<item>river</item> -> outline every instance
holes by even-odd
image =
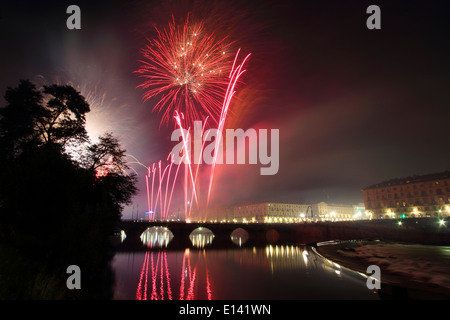
[[[345,268],[319,255],[314,248],[306,245],[263,244],[259,246],[245,246],[245,237],[239,237],[232,240],[236,243],[235,248],[215,249],[213,235],[200,233],[191,237],[192,245],[182,250],[168,250],[164,248],[171,239],[170,233],[164,230],[155,230],[141,237],[148,248],[116,253],[112,262],[112,266],[115,276],[114,299],[119,300],[256,300],[352,299],[379,299],[379,296],[367,287],[367,276]]]

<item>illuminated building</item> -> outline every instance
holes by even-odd
[[[362,204],[356,205],[343,205],[329,204],[322,202],[315,204],[300,204],[286,203],[265,202],[261,203],[244,205],[234,207],[234,222],[246,222],[250,223],[254,222],[277,223],[292,223],[306,221],[320,221],[327,220],[338,221],[360,219],[364,219],[364,208]]]
[[[365,209],[363,204],[356,205],[334,204],[328,204],[324,202],[320,202],[320,203],[312,205],[313,211],[316,217],[320,218],[322,220],[347,220],[364,219],[364,215]]]
[[[449,216],[450,212],[450,172],[439,173],[395,179],[383,182],[369,186],[363,189],[364,202],[366,209],[366,214],[371,215],[375,219],[386,218],[425,217]]]

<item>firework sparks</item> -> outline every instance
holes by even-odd
[[[215,149],[210,176],[209,188],[208,189],[207,204],[209,204],[212,188],[215,170],[215,166],[217,162],[218,150],[221,142],[222,132],[223,131],[229,108],[232,99],[235,93],[235,87],[241,75],[246,71],[243,67],[249,58],[251,54],[248,54],[239,65],[236,66],[236,64],[240,51],[239,49],[233,62],[231,70],[229,74],[229,80],[225,96],[223,101],[219,123],[217,138],[215,142]]]
[[[169,183],[173,162],[174,155],[168,154],[172,161],[163,169],[160,161],[148,168],[148,173],[146,176],[147,197],[149,212],[155,213],[158,206],[158,199],[161,212],[161,218],[167,218],[172,196],[173,190],[180,166],[179,164],[172,181],[172,191],[168,193]],[[183,161],[185,165],[184,190],[185,219],[189,219],[194,201],[198,205],[199,200],[198,198],[197,183],[201,154],[197,155],[197,166],[193,169],[190,152],[190,139],[186,136],[185,129],[189,132],[190,127],[185,128],[184,123],[184,115],[175,110],[174,117],[176,124],[179,128],[182,135],[183,151]],[[231,101],[236,91],[236,84],[241,76],[246,70],[243,68],[250,56],[249,53],[238,65],[239,50],[235,56],[228,78],[228,84],[224,96],[218,126],[218,138],[215,142],[215,150],[210,175],[209,185],[206,204],[208,205],[211,197],[213,182],[214,178],[219,146],[221,141],[222,132],[224,128]],[[206,119],[201,131],[202,137],[205,130]],[[164,181],[166,182],[165,189],[165,193],[163,196]],[[206,139],[202,143],[202,150],[203,150]],[[189,197],[189,189],[191,190],[190,201],[188,201]],[[156,191],[156,201],[154,202],[154,197]],[[155,177],[157,182],[155,187]]]
[[[170,156],[170,163],[166,164],[163,169],[161,159],[157,164],[153,163],[151,166],[147,167],[147,175],[145,176],[147,195],[147,202],[149,217],[150,221],[154,220],[158,209],[161,220],[167,220],[169,213],[171,203],[174,189],[177,180],[178,172],[180,167],[179,165],[175,171],[171,170],[174,162],[173,158],[169,153],[168,160]],[[156,184],[154,183],[156,178]]]
[[[174,18],[167,28],[160,30],[156,28],[158,36],[149,42],[142,51],[143,57],[141,61],[142,66],[136,71],[145,81],[138,86],[145,90],[143,96],[144,102],[153,97],[157,97],[158,101],[153,110],[162,113],[161,124],[167,124],[176,109],[184,114],[188,123],[196,119],[201,119],[208,116],[216,120],[220,114],[224,93],[228,85],[228,75],[231,65],[230,44],[226,44],[226,39],[216,40],[213,33],[207,33],[202,23],[195,24],[190,22],[188,17],[183,26],[176,26]]]
[[[152,110],[162,114],[160,125],[168,124],[172,116],[176,125],[182,133],[183,155],[185,167],[184,178],[184,192],[185,220],[189,219],[194,201],[199,206],[199,193],[197,182],[199,171],[198,160],[197,167],[193,169],[190,152],[190,138],[184,135],[184,130],[189,131],[193,123],[197,120],[202,120],[205,125],[208,119],[212,120],[209,125],[217,124],[219,137],[224,128],[231,101],[235,93],[235,88],[238,81],[243,72],[243,68],[250,54],[245,57],[241,63],[238,62],[239,50],[236,55],[231,55],[230,44],[226,42],[226,38],[219,40],[213,34],[206,31],[202,23],[191,23],[188,16],[183,24],[177,25],[173,16],[167,28],[161,29],[156,28],[157,36],[148,43],[142,51],[143,58],[141,67],[135,71],[144,81],[138,86],[144,90],[143,98],[144,102],[154,97],[157,103]],[[147,197],[149,212],[154,213],[159,201],[159,206],[162,211],[161,218],[167,216],[172,194],[169,190],[169,179],[167,179],[164,192],[163,180],[170,177],[172,163],[163,169],[160,162],[148,168],[146,179]],[[206,206],[207,208],[211,195],[218,152],[215,152],[210,175]],[[179,170],[178,166],[172,186],[172,190]],[[219,150],[220,138],[216,143],[215,150]],[[202,151],[204,146],[205,139],[202,143]],[[193,157],[201,157],[201,153]],[[202,133],[207,129],[203,126]]]
[[[198,197],[197,184],[199,173],[199,166],[200,162],[201,164],[202,152],[197,155],[196,161],[192,162],[190,153],[191,147],[190,148],[191,139],[189,133],[184,134],[184,129],[189,132],[189,128],[184,128],[183,123],[184,115],[177,112],[176,110],[174,118],[180,130],[183,144],[182,153],[183,151],[183,158],[185,166],[185,183],[184,187],[185,193],[185,218],[189,219],[194,201],[194,199],[198,208],[199,201]],[[208,118],[207,116],[201,130],[201,136],[203,136],[207,122]],[[206,140],[205,138],[202,143],[201,149],[203,151]],[[188,198],[189,189],[191,189],[191,197],[189,201]],[[195,169],[191,164],[196,163]],[[194,156],[195,159],[195,153]]]

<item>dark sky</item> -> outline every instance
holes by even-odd
[[[237,128],[275,128],[280,130],[280,168],[276,176],[259,176],[260,165],[223,165],[215,181],[213,202],[218,205],[228,205],[267,200],[272,201],[354,203],[362,202],[361,188],[391,178],[449,170],[450,62],[450,20],[443,1],[219,1],[120,1],[59,1],[42,3],[38,1],[16,1],[2,5],[0,13],[1,64],[0,89],[17,86],[19,79],[29,78],[39,84],[70,82],[94,102],[88,121],[88,130],[94,137],[108,129],[118,135],[127,151],[146,165],[165,157],[174,144],[169,138],[172,128],[159,128],[160,115],[152,112],[154,101],[142,102],[142,90],[137,87],[141,80],[132,72],[139,67],[140,50],[146,43],[146,37],[154,37],[153,25],[162,26],[169,21],[172,13],[177,17],[183,17],[189,12],[193,20],[201,19],[207,28],[219,36],[228,35],[244,53],[253,53],[236,98],[238,110],[229,121]],[[75,3],[81,7],[81,30],[67,30],[66,25],[66,7]],[[366,25],[366,7],[376,3],[381,9],[381,30],[367,30]],[[142,171],[139,187],[142,192],[136,198],[134,209],[139,204],[141,213],[145,208],[145,186]],[[131,205],[125,212],[126,217],[130,216]]]

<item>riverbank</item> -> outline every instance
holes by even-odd
[[[90,299],[101,300],[109,300],[112,296],[112,287],[113,275],[109,263],[113,256],[100,240],[87,242],[87,238],[73,239],[65,238],[66,242],[45,242],[34,236],[17,233],[9,239],[0,238],[0,300],[86,300]],[[79,266],[82,274],[81,278],[82,290],[72,290],[68,288],[66,282],[69,276],[67,269],[72,264]],[[78,240],[73,242],[69,240]]]
[[[450,300],[450,246],[442,246],[382,241],[345,241],[343,242],[326,242],[317,244],[317,252],[326,258],[344,267],[365,274],[369,265],[376,265],[380,267],[382,287],[380,293],[384,298],[401,299],[441,299]]]

